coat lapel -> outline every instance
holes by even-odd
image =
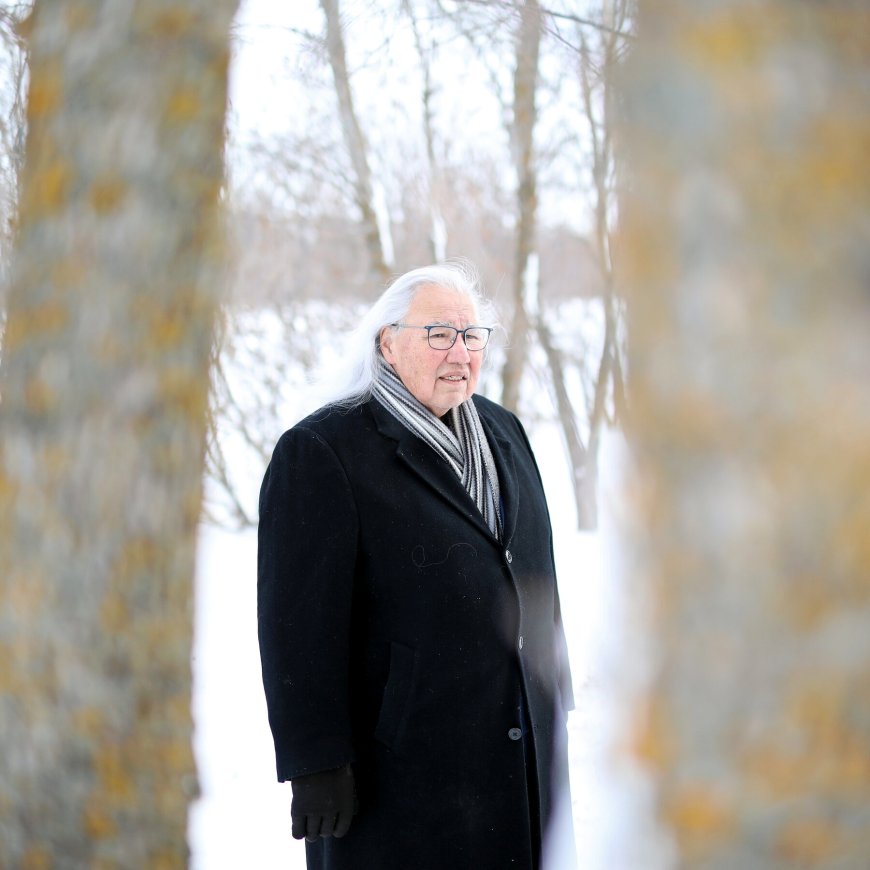
[[[482,515],[457,476],[443,459],[430,447],[379,404],[377,400],[371,399],[370,406],[379,432],[384,436],[397,442],[396,454],[399,460],[412,470],[424,484],[432,489],[453,509],[488,535],[492,534]]]

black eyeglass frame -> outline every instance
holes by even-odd
[[[485,349],[489,341],[494,328],[475,325],[460,329],[444,324],[418,325],[414,325],[397,322],[389,324],[393,328],[410,328],[425,329],[427,332],[427,341],[431,349],[440,350],[449,350],[454,346],[460,334],[462,335],[464,344],[469,352],[479,352]],[[431,332],[434,329],[453,330],[455,334],[452,342],[446,347],[436,347],[432,345]],[[477,330],[485,332],[486,337],[482,346],[478,348],[469,348],[467,342],[466,333],[472,330]]]

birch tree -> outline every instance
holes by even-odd
[[[232,0],[107,1],[96,7],[60,0],[36,0],[30,28],[29,122],[18,233],[3,348],[0,417],[0,734],[0,866],[30,868],[138,867],[181,868],[187,864],[186,811],[197,789],[191,746],[190,696],[191,600],[195,533],[199,511],[209,351],[221,275],[218,215]]]

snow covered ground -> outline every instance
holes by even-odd
[[[193,870],[238,870],[239,866],[261,870],[300,870],[305,867],[304,846],[290,837],[290,785],[275,782],[273,752],[260,676],[256,631],[256,532],[235,533],[204,526],[200,536],[194,654],[194,690],[195,748],[202,794],[192,808],[189,826]],[[584,870],[611,870],[615,793],[616,787],[606,750],[616,716],[607,686],[611,667],[622,646],[623,604],[611,565],[617,550],[613,514],[618,504],[615,485],[621,463],[621,440],[614,435],[606,438],[602,461],[601,528],[596,534],[576,532],[573,497],[557,427],[541,424],[530,435],[544,478],[554,526],[557,567],[573,672],[577,708],[569,717],[569,748],[573,804],[572,812],[580,866]],[[563,861],[555,857],[549,870],[560,870]]]

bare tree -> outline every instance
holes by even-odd
[[[447,228],[440,202],[442,188],[439,163],[435,151],[435,142],[436,136],[432,105],[435,89],[432,72],[433,50],[425,41],[413,0],[402,0],[402,6],[410,21],[416,50],[419,58],[422,81],[421,101],[423,126],[426,154],[428,196],[431,218],[429,237],[433,262],[441,262],[446,258],[447,242]]]
[[[106,0],[97,11],[72,2],[36,0],[30,31],[29,123],[18,232],[3,351],[0,426],[0,724],[5,746],[0,761],[0,862],[3,867],[185,867],[187,805],[197,788],[191,745],[190,697],[191,605],[195,534],[199,512],[209,353],[221,274],[217,212],[221,182],[229,32],[234,0],[174,2]]]
[[[595,258],[601,277],[604,332],[597,366],[581,366],[592,373],[589,403],[583,408],[588,434],[584,440],[578,424],[581,410],[566,388],[566,359],[553,342],[545,311],[537,319],[538,334],[552,375],[555,399],[573,475],[574,491],[579,528],[595,529],[598,521],[597,499],[599,446],[603,426],[618,419],[624,406],[623,368],[622,363],[623,307],[616,294],[612,248],[613,227],[616,217],[616,183],[613,147],[612,94],[616,73],[625,53],[629,4],[626,0],[616,0],[601,9],[606,19],[592,27],[588,21],[576,22],[576,68],[581,87],[582,107],[588,130],[588,148],[586,152],[592,181],[591,198],[594,205],[593,238]],[[612,405],[612,413],[608,415],[608,405]]]
[[[388,276],[392,258],[385,251],[383,232],[388,229],[379,218],[366,145],[355,109],[348,69],[338,0],[320,0],[326,21],[326,38],[329,61],[332,70],[342,129],[348,154],[354,171],[354,186],[355,202],[360,214],[372,274],[376,284],[381,282]]]
[[[349,211],[362,212],[352,151],[362,158],[370,184],[362,199],[372,202],[371,184],[391,189],[397,264],[410,266],[425,258],[473,252],[490,287],[508,291],[509,346],[503,368],[499,349],[495,360],[504,382],[490,376],[480,387],[510,403],[512,394],[529,397],[534,389],[550,392],[571,464],[579,526],[592,529],[596,522],[597,454],[603,426],[614,421],[621,403],[621,303],[613,292],[610,236],[615,215],[606,88],[626,41],[626,0],[589,10],[589,17],[561,16],[535,2],[485,2],[447,6],[435,0],[385,0],[368,6],[346,35],[341,31],[336,3],[326,24],[341,38],[330,81],[306,81],[306,92],[341,91],[335,113],[324,99],[312,99],[305,130],[293,132],[274,142],[262,141],[246,153],[257,169],[232,193],[233,200],[269,178],[268,192],[263,188],[262,223],[274,222],[278,232],[270,245],[245,245],[253,271],[237,283],[274,308],[273,315],[288,327],[284,343],[290,358],[304,337],[291,326],[306,319],[296,301],[344,287],[366,295],[379,277],[360,280],[358,263],[371,259],[371,232],[363,242]],[[389,79],[403,78],[395,59],[408,53],[390,50],[395,41],[404,37],[415,54],[422,81],[417,104],[391,105],[389,95],[362,103],[373,117],[406,134],[387,137],[393,151],[374,179],[368,160],[352,95],[344,38],[356,57],[355,76],[366,77],[389,69]],[[439,64],[461,54],[465,73],[483,77],[485,96],[504,125],[482,151],[469,151],[453,108],[435,97],[446,90]],[[578,213],[590,202],[592,234],[584,244],[561,245],[564,231],[540,221],[538,201],[540,188],[552,196],[568,153],[581,168],[567,175],[591,179],[588,188],[571,187]],[[562,326],[563,304],[572,296],[586,299],[582,310],[596,311],[601,301],[600,342],[589,334],[568,336]],[[257,391],[219,386],[222,374],[236,367],[228,361],[215,369],[222,413],[238,422],[238,443],[250,441],[247,423],[260,412],[234,412],[230,395],[252,397]],[[209,453],[221,488],[235,477],[216,450]],[[300,241],[275,277],[267,264],[295,238]],[[527,400],[522,412],[535,414],[547,406]],[[246,515],[239,503],[228,511],[241,523]],[[466,42],[475,50],[450,53],[455,43]],[[375,21],[382,26],[378,39],[367,38]],[[313,56],[309,76],[326,67]],[[228,353],[239,347],[229,330]],[[302,34],[304,47],[315,45],[311,34]],[[369,225],[378,227],[372,204]],[[229,324],[242,323],[235,314],[229,314]],[[389,16],[401,13],[398,26]]]
[[[515,211],[516,218],[511,299],[513,314],[509,344],[502,373],[502,401],[516,410],[533,347],[539,342],[546,362],[546,372],[571,468],[579,528],[591,529],[597,526],[598,455],[602,428],[623,405],[621,342],[624,335],[620,303],[614,291],[611,239],[616,213],[614,198],[615,172],[613,160],[609,106],[614,75],[628,39],[629,3],[623,1],[606,4],[584,17],[559,14],[530,0],[519,2],[480,0],[476,6],[515,13],[516,30],[512,101],[506,106],[516,182]],[[579,75],[582,113],[589,133],[573,129],[571,147],[586,143],[580,150],[592,181],[589,198],[593,204],[592,250],[600,275],[603,335],[600,354],[594,365],[583,353],[574,363],[554,339],[551,321],[559,316],[541,300],[538,285],[543,264],[536,243],[539,177],[544,159],[534,145],[539,115],[536,100],[540,85],[541,40],[545,34],[559,44]],[[573,369],[587,386],[588,398],[569,389]],[[553,18],[571,20],[575,29],[567,36],[553,22]]]
[[[502,402],[507,408],[516,411],[519,405],[520,388],[529,339],[530,322],[527,306],[528,302],[530,261],[534,254],[537,204],[537,182],[534,152],[534,131],[537,118],[536,100],[542,23],[540,6],[536,0],[525,0],[519,8],[519,24],[517,34],[513,85],[512,120],[510,128],[513,163],[516,176],[517,227],[512,280],[513,317],[502,377]]]

